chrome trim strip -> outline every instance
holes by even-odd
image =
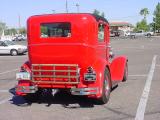
[[[40,78],[38,77],[46,78],[44,77],[51,78],[78,78],[80,76],[69,76],[59,75],[53,76],[55,75],[32,75],[32,77],[35,77]]]
[[[71,88],[71,90],[70,90],[72,95],[94,95],[98,93],[98,88]]]
[[[63,66],[65,67],[72,66],[70,67],[74,66],[72,67],[78,67],[78,65],[76,64],[32,64],[32,66],[60,66],[64,67]]]
[[[44,84],[42,83],[47,84],[79,84],[79,82],[63,82],[51,81],[39,81],[35,80],[31,82],[37,83]]]
[[[66,72],[66,70],[33,70],[33,72]],[[77,72],[77,70],[67,70],[67,72]]]

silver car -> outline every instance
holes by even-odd
[[[12,41],[4,40],[5,41],[0,41],[0,54],[9,54],[13,56],[15,56],[19,54],[23,54],[27,52],[27,47],[23,45],[17,45],[13,42]]]

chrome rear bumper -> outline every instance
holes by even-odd
[[[71,90],[70,91],[72,95],[96,95],[98,92],[98,88],[71,88]]]
[[[25,93],[36,93],[37,90],[38,92],[38,87],[36,86],[17,86],[16,88],[16,92]]]

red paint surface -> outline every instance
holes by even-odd
[[[102,93],[102,86],[104,75],[104,71],[107,65],[110,70],[112,78],[119,80],[123,76],[124,66],[127,57],[121,57],[114,60],[113,64],[109,62],[109,50],[108,46],[110,42],[109,33],[109,24],[105,21],[101,20],[97,21],[91,14],[50,14],[52,15],[47,15],[33,16],[28,19],[28,44],[29,60],[24,66],[28,69],[33,64],[78,64],[80,71],[80,83],[77,85],[69,85],[63,84],[59,85],[55,84],[44,84],[42,83],[37,85],[42,88],[70,88],[74,86],[78,88],[95,87],[99,88],[99,93],[95,96],[90,97],[100,97]],[[71,23],[71,37],[60,37],[40,38],[40,25],[43,23],[54,23],[56,22],[66,22]],[[83,77],[88,67],[92,66],[96,72],[97,78],[96,82],[85,82]],[[98,26],[100,23],[105,25],[105,38],[104,42],[98,42]]]

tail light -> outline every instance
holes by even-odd
[[[26,68],[23,66],[22,66],[20,70],[20,72],[27,72]]]

